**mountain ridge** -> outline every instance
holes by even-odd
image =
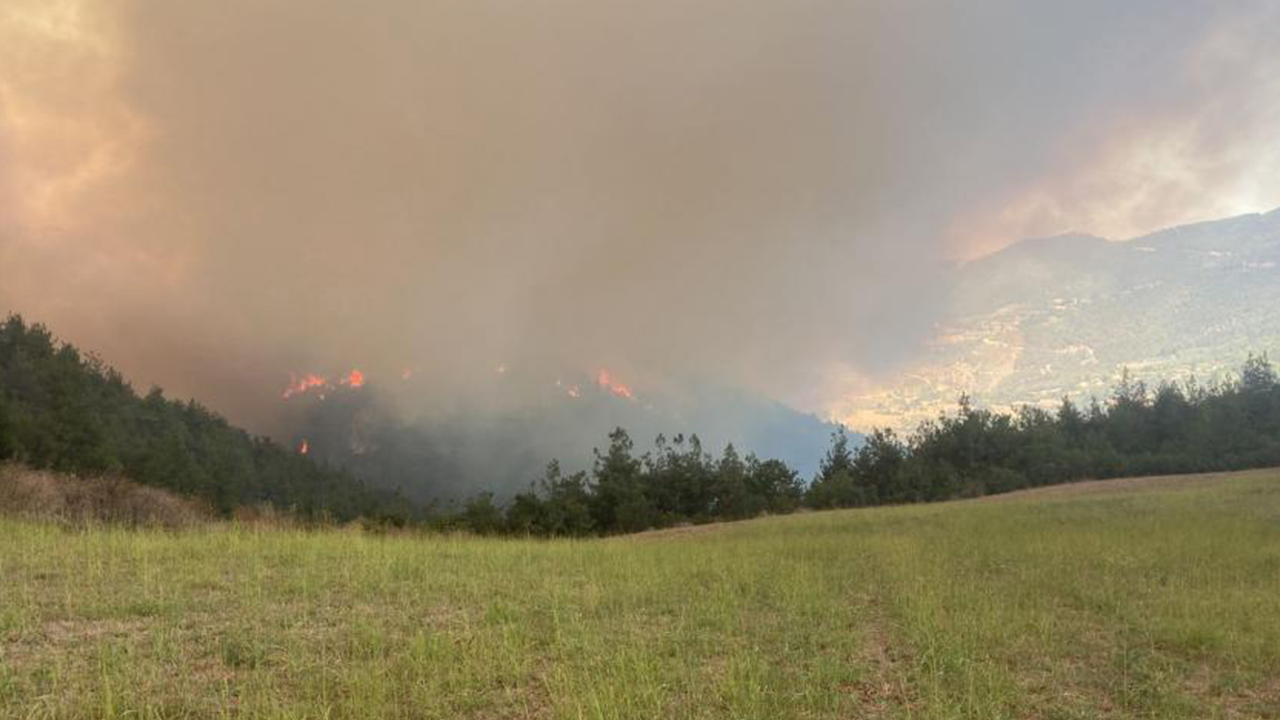
[[[1209,380],[1224,376],[1250,354],[1280,350],[1280,320],[1269,309],[1280,303],[1280,213],[1280,209],[1176,226],[1119,242],[1080,234],[1025,240],[956,268],[949,304],[933,340],[897,380],[844,400],[838,414],[854,428],[886,425],[904,432],[954,406],[963,393],[981,405],[1006,411],[1023,404],[1048,407],[1068,397],[1080,402],[1105,397],[1126,368],[1138,379]]]

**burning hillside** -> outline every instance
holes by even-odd
[[[353,369],[348,373],[339,377],[335,380],[330,380],[325,376],[314,373],[307,373],[300,376],[291,374],[289,383],[281,393],[281,397],[286,400],[296,396],[314,394],[323,399],[327,393],[338,387],[363,388],[365,381],[365,375],[360,369]]]
[[[399,363],[387,371],[396,382],[376,383],[379,375],[357,370],[335,379],[315,372],[293,378],[283,397],[295,400],[309,396],[313,401],[285,403],[280,433],[300,452],[347,469],[372,486],[401,490],[418,501],[467,497],[483,487],[505,496],[524,488],[550,459],[558,459],[567,468],[587,469],[593,461],[593,451],[615,427],[627,428],[639,446],[647,447],[657,435],[699,434],[708,449],[717,452],[729,441],[742,451],[782,459],[807,475],[826,445],[832,427],[817,419],[740,392],[687,387],[676,393],[638,387],[613,369],[565,371],[497,363],[474,369],[488,380],[481,389],[460,397],[445,380],[424,372],[405,372]]]
[[[597,372],[595,380],[597,386],[605,390],[618,397],[624,398],[628,400],[635,400],[635,395],[632,389],[628,386],[616,380],[608,370],[601,369]]]

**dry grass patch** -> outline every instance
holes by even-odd
[[[48,523],[0,517],[0,718],[545,718],[549,720],[752,719],[1025,720],[1256,718],[1280,717],[1280,613],[1280,472],[1169,482],[1154,479],[1061,495],[1025,495],[1022,502],[972,502],[776,517],[641,536],[663,540],[536,540],[365,533],[352,529],[309,529],[215,522],[174,532],[97,525],[73,534]]]
[[[115,476],[85,478],[29,469],[16,464],[2,464],[0,468],[0,513],[32,519],[48,520],[68,526],[82,526],[99,523],[176,528],[190,527],[211,520],[211,512],[205,504],[158,488],[143,486]]]

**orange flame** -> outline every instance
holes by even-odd
[[[298,449],[299,454],[303,455],[307,455],[309,452],[309,445],[308,441],[304,439],[301,443]]]
[[[631,400],[635,400],[635,395],[633,391],[630,387],[615,380],[608,370],[602,369],[597,372],[596,379],[597,386],[607,391],[616,396]]]
[[[282,393],[282,397],[287,399],[293,396],[305,393],[315,388],[322,388],[329,384],[327,380],[323,377],[312,373],[309,373],[300,378],[292,375],[290,383]]]
[[[350,373],[334,382],[323,376],[313,373],[308,373],[300,377],[291,374],[289,384],[282,393],[282,397],[286,399],[318,390],[317,397],[322,400],[325,398],[325,391],[333,389],[335,385],[357,388],[363,387],[365,383],[364,373],[358,369],[352,369]]]

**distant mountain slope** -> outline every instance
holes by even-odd
[[[1280,349],[1280,210],[1172,228],[1121,243],[1083,235],[1025,241],[957,269],[952,308],[924,359],[903,373],[903,379],[874,393],[848,399],[843,413],[855,428],[881,424],[906,429],[952,405],[961,393],[971,393],[978,404],[1004,409],[1023,404],[1054,405],[1065,395],[1080,400],[1105,395],[1125,367],[1141,380],[1197,377],[1204,382],[1234,370],[1247,355]]]
[[[224,514],[240,506],[268,503],[307,516],[329,515],[338,519],[409,514],[408,503],[389,493],[370,490],[346,472],[324,467],[263,437],[254,437],[193,401],[184,403],[166,399],[157,388],[140,397],[120,375],[93,355],[83,355],[71,345],[59,343],[47,329],[12,316],[0,324],[0,460],[15,460],[32,467],[86,475],[121,475],[139,483],[205,499]]]

